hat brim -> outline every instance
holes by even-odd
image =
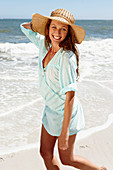
[[[45,36],[45,27],[49,19],[54,20],[61,22],[65,24],[67,24],[71,26],[75,34],[78,45],[79,44],[84,40],[85,36],[85,30],[81,27],[77,25],[72,24],[67,21],[63,18],[59,17],[50,17],[41,15],[37,13],[32,15],[32,20],[33,30],[39,33],[40,34]]]

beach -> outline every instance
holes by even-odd
[[[88,136],[84,137],[82,137],[82,134],[80,134],[81,136],[79,140],[79,134],[78,134],[75,148],[74,150],[75,154],[80,155],[81,155],[88,158],[91,161],[96,164],[100,166],[105,165],[107,166],[108,170],[112,170],[113,164],[112,158],[113,156],[113,148],[112,146],[113,142],[113,138],[111,134],[113,133],[113,123],[109,125],[110,122],[108,121],[109,122],[106,129],[100,129],[100,131],[92,134],[88,132],[84,133],[85,134],[87,133]],[[1,155],[0,158],[0,169],[3,170],[45,170],[44,164],[42,159],[39,153],[39,149],[40,148],[36,147],[34,148],[33,148],[16,152],[13,152],[5,155]],[[64,170],[69,170],[74,169],[73,167],[65,166],[61,165],[61,169]],[[58,159],[59,159],[57,149],[57,147],[55,147],[55,154],[56,154]]]
[[[20,24],[23,22],[28,22],[31,20],[17,19],[1,19],[0,22],[0,100],[0,170],[44,170],[44,164],[42,159],[39,154],[40,138],[41,125],[44,106],[44,101],[40,94],[39,86],[38,67],[38,61],[39,49],[27,39],[27,37],[20,31]],[[78,133],[75,145],[75,154],[81,155],[89,159],[100,166],[104,165],[108,166],[108,170],[112,170],[113,162],[112,158],[113,156],[113,139],[112,135],[113,131],[113,21],[105,20],[79,20],[76,22],[86,30],[86,37],[82,44],[77,45],[80,53],[80,80],[77,82],[78,90],[77,94],[83,108],[85,120],[85,128]],[[65,167],[61,164],[61,169],[74,169],[71,167]],[[55,153],[58,157],[57,147],[55,147]],[[2,26],[5,25],[5,28]]]

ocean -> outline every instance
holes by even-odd
[[[15,150],[20,150],[23,148],[27,148],[37,146],[39,146],[41,123],[42,113],[43,115],[44,102],[41,96],[39,91],[38,68],[38,57],[39,49],[27,39],[27,37],[21,32],[20,28],[20,24],[24,22],[28,22],[31,20],[25,19],[0,19],[0,154],[11,152]],[[97,127],[105,124],[111,114],[113,114],[113,20],[77,20],[76,24],[81,26],[85,29],[86,33],[86,37],[82,44],[77,45],[80,53],[80,78],[78,84],[78,96],[80,100],[83,107],[85,118],[86,125],[84,129],[89,129],[93,127]]]

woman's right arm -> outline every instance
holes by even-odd
[[[33,43],[39,48],[40,45],[41,47],[44,46],[45,42],[44,44],[45,40],[44,42],[44,36],[42,37],[43,36],[33,30],[32,26],[32,22],[28,23],[22,23],[20,26],[21,29],[24,34],[29,38],[32,43]]]
[[[34,43],[39,49],[40,39],[40,35],[36,33],[38,32],[34,32],[31,28],[31,22],[29,23],[22,23],[20,26],[22,32],[29,38],[32,43]]]

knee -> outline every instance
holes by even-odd
[[[43,159],[45,157],[45,153],[40,146],[40,154]]]
[[[71,164],[69,159],[68,159],[64,157],[65,158],[60,158],[62,164],[65,165],[70,165]]]
[[[68,155],[60,155],[60,159],[62,164],[65,165],[71,165],[72,160],[70,156]]]
[[[43,159],[45,159],[45,158],[47,155],[46,151],[42,148],[40,146],[40,154]]]
[[[40,149],[40,153],[41,157],[45,160],[52,159],[52,157],[51,153],[50,153],[47,151],[41,148]]]
[[[65,165],[69,165],[68,162],[68,160],[64,158],[60,158],[62,164]]]

